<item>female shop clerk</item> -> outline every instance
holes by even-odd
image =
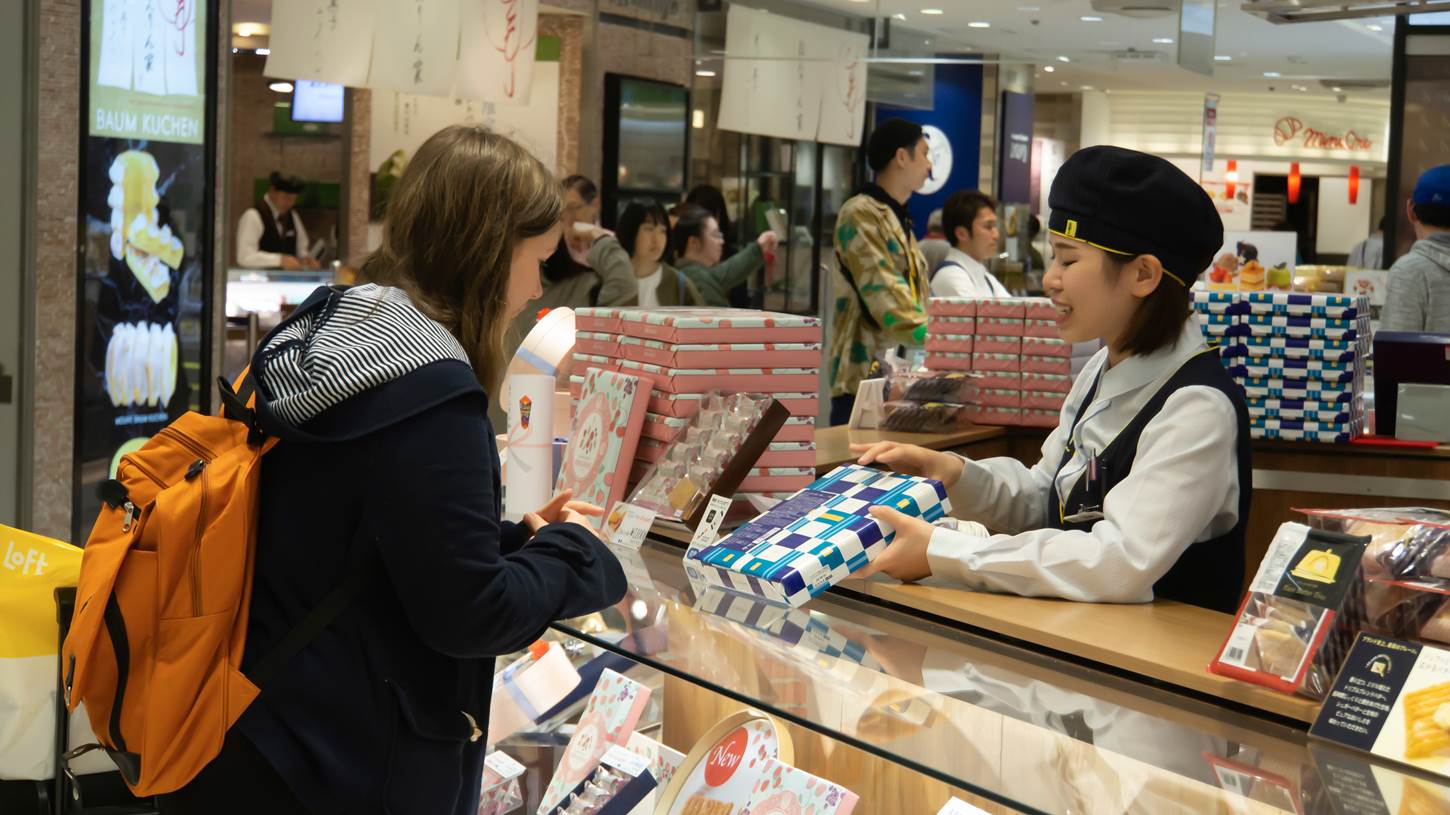
[[[872,511],[897,529],[896,539],[869,568],[901,580],[1094,602],[1147,602],[1158,596],[1231,613],[1237,605],[1244,568],[1244,537],[1251,489],[1248,415],[1241,393],[1201,337],[1188,287],[1222,244],[1222,223],[1212,201],[1194,181],[1164,159],[1111,146],[1080,150],[1063,165],[1050,191],[1053,262],[1044,279],[1063,337],[1070,342],[1101,339],[1106,347],[1092,358],[1074,384],[1037,465],[1030,468],[1010,457],[978,461],[892,442],[852,446],[861,462],[935,478],[947,485],[955,515],[978,523],[936,527],[884,508]]]

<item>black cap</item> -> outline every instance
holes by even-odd
[[[879,123],[873,131],[868,141],[867,154],[868,165],[873,173],[879,172],[891,162],[899,149],[905,149],[912,153],[925,134],[921,125],[901,118],[893,118]]]
[[[1051,214],[1048,226],[1052,233],[1092,245],[1114,254],[1128,256],[1147,254],[1156,256],[1173,279],[1186,286],[1211,265],[1214,255],[1223,245],[1223,223],[1214,203],[1200,185],[1167,160],[1144,153],[1111,146],[1095,146],[1078,151],[1063,164],[1052,183],[1049,199]]]
[[[294,175],[286,175],[277,171],[273,171],[270,175],[269,180],[270,186],[282,192],[294,194],[301,194],[305,188],[305,183],[301,177]]]

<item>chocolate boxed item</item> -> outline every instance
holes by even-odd
[[[571,792],[595,773],[607,751],[614,745],[624,746],[644,711],[651,694],[651,688],[606,668],[598,680],[555,773],[543,793],[537,813],[551,813],[571,796]]]
[[[880,429],[895,432],[941,432],[966,426],[972,423],[971,415],[976,406],[970,404],[939,402],[921,402],[901,400],[884,403]]]
[[[661,308],[623,308],[610,310],[618,312],[619,326],[615,331],[624,335],[676,344],[753,343],[822,343],[822,324],[820,318],[747,309],[713,308]],[[578,313],[588,317],[594,309],[580,309]]]
[[[998,371],[1019,372],[1023,370],[1023,359],[1020,354],[1009,353],[1005,354],[997,354],[974,352],[971,359],[972,370],[979,371]]]
[[[997,337],[1022,337],[1024,332],[1024,319],[1020,317],[990,317],[981,315],[979,305],[979,315],[977,319],[977,334],[979,338],[990,336]]]
[[[970,335],[964,335],[937,333],[929,326],[925,347],[928,353],[941,352],[964,354],[969,354],[974,351],[977,339]]]
[[[974,342],[973,353],[1021,355],[1023,350],[1023,338],[1017,337],[978,335]]]
[[[710,546],[689,548],[685,563],[691,577],[730,590],[797,607],[866,565],[893,540],[895,530],[868,514],[869,506],[880,505],[933,522],[951,509],[943,485],[933,480],[896,474],[848,464],[838,468]]]
[[[1450,578],[1450,510],[1407,507],[1403,508],[1320,509],[1299,510],[1308,517],[1308,524],[1317,529],[1371,538],[1364,561],[1366,575],[1399,579]]]
[[[1290,316],[1318,317],[1342,320],[1354,320],[1360,315],[1369,313],[1369,298],[1354,295],[1288,292],[1254,292],[1244,295],[1251,313],[1260,313]]]
[[[1357,633],[1368,623],[1361,563],[1371,538],[1317,529],[1293,522],[1281,525],[1262,560],[1223,647],[1209,667],[1212,672],[1288,692],[1296,692],[1317,700],[1325,697]]]
[[[711,494],[732,496],[763,455],[788,416],[787,410],[770,397],[751,394],[734,394],[725,396],[717,392],[708,395],[682,436],[677,436],[643,473],[639,472],[639,461],[630,473],[640,479],[629,497],[629,503],[656,511],[659,517],[696,525]],[[814,465],[814,451],[811,447],[807,466]]]
[[[939,316],[946,316],[974,318],[977,314],[977,299],[973,298],[945,297],[933,297],[929,299],[927,312],[930,319]]]
[[[546,811],[551,815],[632,815],[636,807],[654,794],[659,783],[651,771],[650,760],[617,743],[609,747],[591,773],[551,809]]]
[[[988,375],[984,375],[955,371],[926,371],[897,372],[891,377],[887,391],[888,401],[904,400],[918,402],[945,402],[968,403],[974,400],[977,388],[982,385]]]
[[[928,352],[925,361],[926,368],[934,370],[965,371],[971,371],[973,364],[972,354],[968,353],[936,352]]]

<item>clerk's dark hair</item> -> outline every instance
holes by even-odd
[[[616,227],[617,239],[624,250],[632,257],[635,253],[638,232],[641,227],[647,224],[662,226],[668,234],[670,227],[669,215],[659,202],[642,200],[629,203],[620,215]],[[661,263],[673,263],[673,257],[668,237],[664,251],[660,259]]]
[[[1157,288],[1141,300],[1128,322],[1128,326],[1116,350],[1130,355],[1145,355],[1173,347],[1183,330],[1183,325],[1192,312],[1192,302],[1189,290],[1166,273],[1182,274],[1178,271],[1168,270],[1160,278]],[[1142,256],[1128,257],[1106,253],[1106,275],[1110,283],[1116,283],[1129,265]]]
[[[506,312],[508,287],[515,246],[522,240],[546,234],[561,222],[563,202],[560,184],[540,161],[514,141],[480,126],[451,125],[426,140],[406,166],[391,196],[384,223],[381,247],[363,264],[363,279],[404,290],[418,309],[449,329],[467,352],[478,382],[491,390],[504,363],[504,334],[509,325]]]

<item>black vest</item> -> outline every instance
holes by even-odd
[[[259,215],[263,225],[263,233],[259,242],[259,251],[293,256],[297,256],[297,232],[295,224],[295,212],[290,211],[281,216],[283,229],[279,230],[276,221],[272,217],[272,209],[265,200],[258,202],[255,208]]]
[[[1238,517],[1235,526],[1223,536],[1191,544],[1169,571],[1152,587],[1156,598],[1170,599],[1232,614],[1238,609],[1245,568],[1245,537],[1252,492],[1252,470],[1249,417],[1242,391],[1222,366],[1215,350],[1198,354],[1184,363],[1099,455],[1098,485],[1090,496],[1086,474],[1075,483],[1065,501],[1061,500],[1054,479],[1046,526],[1066,530],[1090,531],[1094,521],[1070,522],[1063,520],[1088,508],[1101,510],[1103,497],[1131,471],[1142,430],[1157,416],[1170,396],[1179,389],[1191,386],[1207,386],[1225,393],[1235,407],[1238,429],[1236,449],[1239,486]],[[1097,392],[1101,377],[1100,372],[1073,421],[1068,437],[1068,447],[1058,467],[1058,473],[1072,459],[1072,432]],[[1196,497],[1189,493],[1180,500],[1191,501]]]

